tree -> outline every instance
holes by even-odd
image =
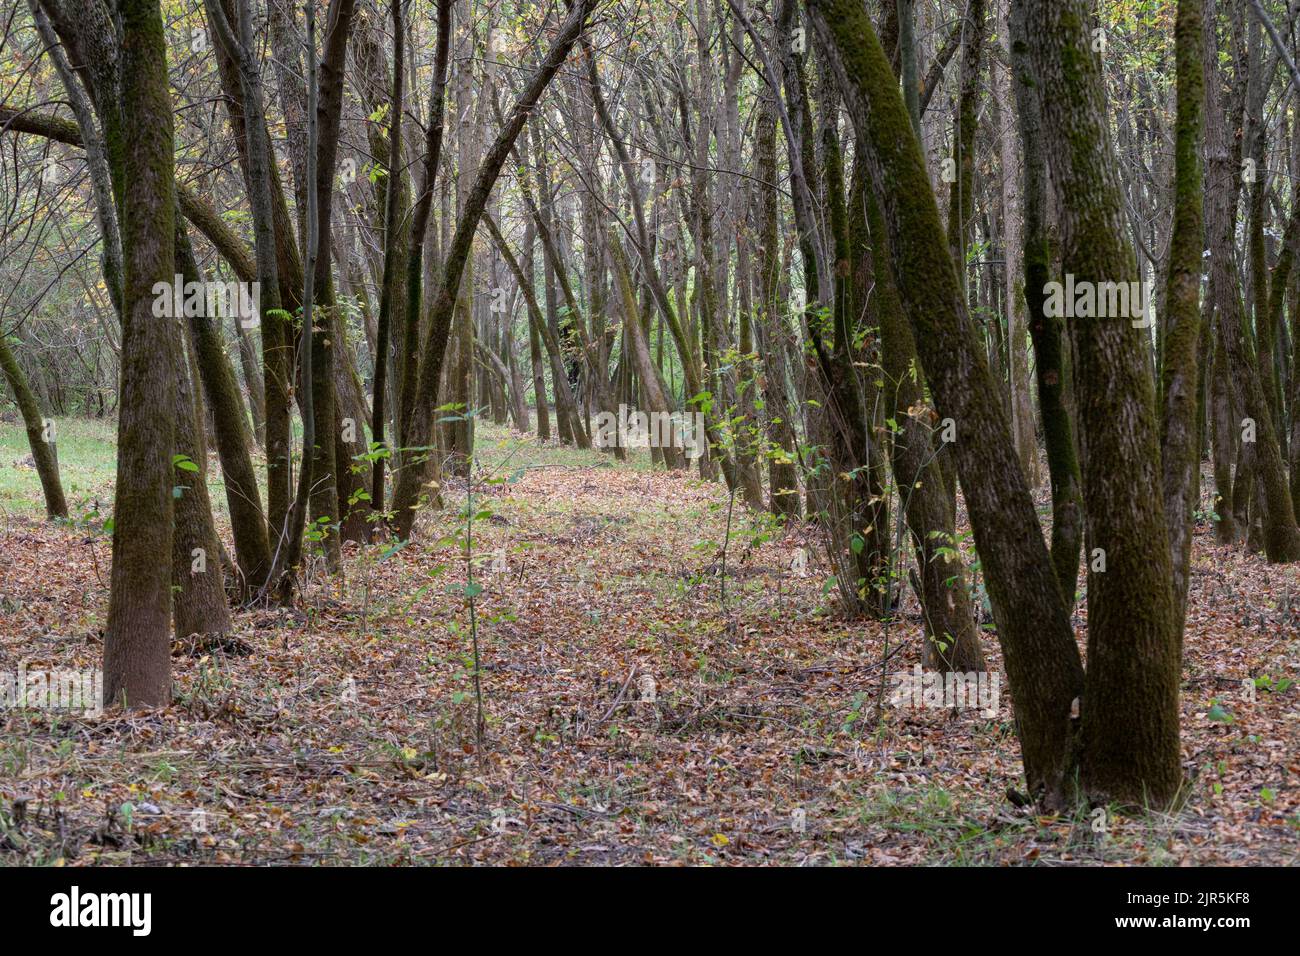
[[[1175,209],[1168,268],[1166,302],[1167,313],[1161,388],[1161,441],[1164,505],[1168,521],[1177,633],[1181,637],[1186,610],[1191,546],[1192,515],[1199,500],[1200,431],[1197,412],[1201,311],[1200,294],[1204,229],[1203,224],[1202,126],[1205,95],[1202,0],[1179,0],[1176,29],[1177,119],[1175,170]]]
[[[1083,539],[1083,515],[1079,470],[1073,425],[1067,399],[1067,376],[1060,318],[1046,314],[1047,292],[1052,273],[1048,227],[1047,164],[1042,129],[1040,96],[1028,62],[1028,42],[1024,4],[1012,4],[1008,17],[1013,77],[1023,159],[1023,198],[1024,224],[1022,246],[1024,293],[1028,307],[1028,326],[1035,353],[1035,374],[1052,498],[1051,556],[1066,607],[1073,607]],[[1016,250],[1008,247],[1006,255],[1016,255]]]
[[[51,518],[67,518],[68,508],[59,475],[53,420],[44,417],[25,375],[3,333],[0,333],[0,368],[13,393],[23,419],[32,455],[45,499],[47,515]]]
[[[155,283],[170,287],[174,272],[174,142],[163,25],[157,0],[119,0],[117,12],[122,27],[120,116],[131,117],[131,136],[124,135],[124,122],[107,137],[108,154],[122,186],[121,223],[124,260],[121,400],[120,404],[109,610],[104,642],[104,693],[106,700],[137,707],[166,705],[170,699],[171,564],[157,559],[172,552],[175,435],[172,415],[159,409],[175,409],[176,320],[154,317]]]

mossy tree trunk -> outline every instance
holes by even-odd
[[[173,542],[174,422],[178,322],[153,316],[155,283],[172,284],[174,273],[174,144],[164,28],[157,0],[119,0],[118,9],[122,31],[120,116],[131,118],[129,137],[120,123],[107,138],[108,156],[123,187],[120,212],[124,267],[121,364],[122,370],[109,610],[104,643],[104,700],[134,707],[162,706],[170,701],[171,563],[159,556],[171,555]]]
[[[1067,380],[1060,319],[1047,315],[1047,286],[1053,276],[1047,221],[1047,162],[1043,140],[1040,97],[1028,63],[1028,44],[1023,4],[1013,4],[1007,17],[1011,43],[1012,84],[1016,100],[1023,159],[1023,235],[1024,293],[1028,307],[1028,324],[1035,355],[1035,375],[1046,450],[1052,502],[1051,556],[1066,608],[1074,606],[1083,537],[1083,512],[1080,475],[1072,421],[1066,394]]]
[[[1162,483],[1173,575],[1176,632],[1181,642],[1188,590],[1193,515],[1199,498],[1200,437],[1197,406],[1199,341],[1201,334],[1201,279],[1204,236],[1203,212],[1202,135],[1204,98],[1203,0],[1179,0],[1175,31],[1177,92],[1175,155],[1174,212],[1167,279],[1164,354],[1161,383],[1161,421]]]
[[[2,332],[0,332],[0,368],[13,393],[23,419],[32,456],[41,485],[49,518],[67,518],[68,508],[59,475],[55,432],[52,420],[45,419],[42,415],[35,395],[31,389],[26,376]]]

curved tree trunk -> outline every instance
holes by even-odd
[[[0,332],[0,368],[13,393],[23,419],[32,456],[41,485],[49,518],[67,518],[68,508],[59,476],[56,442],[53,420],[43,418],[36,398],[4,335]]]

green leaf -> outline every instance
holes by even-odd
[[[1232,715],[1222,708],[1217,700],[1212,702],[1212,705],[1207,715],[1209,720],[1229,724],[1233,723],[1235,719]]]

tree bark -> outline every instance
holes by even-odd
[[[1201,319],[1200,295],[1203,241],[1202,111],[1205,99],[1202,0],[1179,0],[1175,31],[1177,90],[1174,203],[1166,298],[1166,331],[1163,345],[1161,447],[1164,504],[1168,526],[1173,580],[1176,629],[1180,642],[1186,613],[1193,516],[1199,496],[1200,437],[1197,414],[1198,360]]]
[[[1071,416],[1066,397],[1067,380],[1060,319],[1046,314],[1047,286],[1052,277],[1047,220],[1047,171],[1039,94],[1028,63],[1028,43],[1024,4],[1012,4],[1008,19],[1011,42],[1012,69],[1023,156],[1024,261],[1024,294],[1027,301],[1029,330],[1035,353],[1035,374],[1044,436],[1052,500],[1051,557],[1066,608],[1071,608],[1075,601],[1081,549],[1083,544],[1083,512],[1080,475]]]

